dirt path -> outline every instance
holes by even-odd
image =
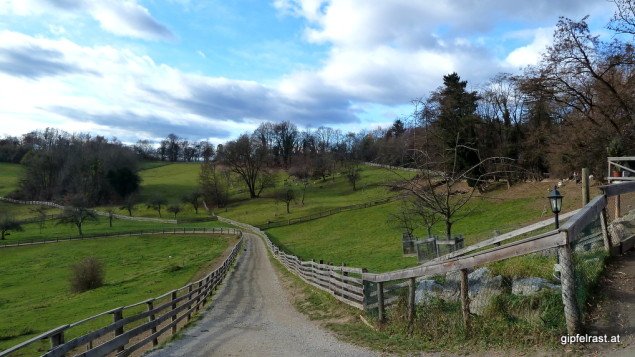
[[[589,318],[587,332],[593,335],[604,335],[613,336],[620,335],[621,344],[589,344],[582,347],[584,352],[600,356],[635,356],[635,251],[632,250],[612,261],[605,275],[600,282],[603,293],[596,305],[594,306]]]
[[[185,330],[182,338],[170,344],[163,349],[152,352],[148,356],[342,356],[368,356],[376,354],[371,351],[339,341],[331,334],[321,329],[317,325],[295,310],[289,301],[288,294],[281,284],[272,265],[267,256],[266,248],[261,239],[251,234],[245,234],[245,251],[240,257],[235,268],[227,278],[215,297],[212,306],[194,326]]]

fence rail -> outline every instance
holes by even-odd
[[[337,299],[349,305],[360,309],[364,309],[364,283],[362,279],[362,275],[365,270],[361,268],[348,267],[343,264],[341,265],[326,264],[322,262],[304,261],[297,257],[286,253],[272,242],[264,232],[258,228],[247,224],[219,216],[219,220],[242,228],[242,229],[251,231],[263,239],[275,258],[290,271],[309,284],[317,288],[328,292]]]
[[[367,202],[358,204],[340,207],[335,208],[309,215],[285,220],[274,221],[270,221],[265,224],[258,225],[257,228],[262,229],[267,229],[301,223],[325,217],[346,211],[367,208],[388,203],[397,200],[397,197],[389,197],[389,198]]]
[[[605,249],[610,254],[619,254],[635,246],[635,236],[630,236],[615,244],[611,242],[608,230],[607,213],[608,197],[635,192],[635,182],[625,182],[601,187],[603,194],[595,197],[582,208],[562,215],[570,219],[558,229],[519,240],[501,244],[526,233],[549,226],[548,221],[540,222],[484,241],[438,258],[417,267],[377,274],[364,272],[361,276],[365,286],[367,281],[373,283],[374,287],[365,290],[365,306],[378,309],[380,321],[385,319],[385,308],[396,301],[401,290],[408,286],[408,307],[411,319],[414,313],[416,278],[428,278],[452,272],[461,272],[461,301],[465,321],[468,326],[470,300],[467,295],[468,271],[475,267],[515,257],[556,249],[559,262],[555,267],[561,274],[561,291],[568,333],[574,334],[580,331],[581,319],[575,296],[576,283],[573,269],[572,248],[574,243],[581,244],[602,237]],[[599,219],[601,223],[601,232],[585,236],[582,232]]]
[[[158,229],[150,229],[131,231],[107,233],[109,234],[100,233],[74,237],[70,236],[51,239],[36,239],[16,241],[15,243],[5,242],[0,243],[0,249],[5,248],[55,243],[69,241],[86,240],[93,239],[112,238],[130,236],[152,235],[165,234],[226,234],[237,235],[240,231],[237,229],[229,227],[199,228],[186,228]]]
[[[101,211],[97,210],[93,210],[97,215],[109,217],[111,216],[116,219],[136,221],[145,222],[151,222],[173,224],[177,224],[177,220],[165,219],[146,217],[136,217],[128,216]],[[27,201],[17,200],[9,198],[4,197],[0,197],[0,201],[18,204],[33,205],[40,205],[52,207],[64,210],[67,207],[53,202],[41,201]]]
[[[0,357],[8,356],[43,339],[50,339],[52,348],[42,356],[63,356],[71,352],[81,356],[103,356],[114,352],[118,356],[127,356],[147,345],[157,346],[159,337],[171,330],[172,335],[176,333],[180,323],[190,320],[193,313],[197,312],[207,301],[209,297],[225,276],[238,254],[243,241],[241,230],[235,230],[240,238],[220,267],[201,279],[159,296],[130,305],[116,308],[90,317],[74,323],[63,325],[32,338],[4,351],[0,351]],[[67,341],[65,339],[65,332],[72,328],[79,326],[107,315],[112,315],[112,323]],[[145,304],[146,310],[141,312],[135,311]]]

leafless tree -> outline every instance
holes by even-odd
[[[263,188],[267,186],[262,184],[267,182],[267,180],[263,180],[262,176],[266,162],[267,152],[257,138],[253,138],[246,134],[242,134],[238,139],[228,142],[224,147],[221,160],[225,164],[234,172],[240,176],[248,188],[251,198],[258,197]]]

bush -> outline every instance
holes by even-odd
[[[103,263],[94,257],[88,257],[71,266],[71,275],[70,279],[72,292],[78,292],[78,293],[98,288],[103,285],[105,276]]]

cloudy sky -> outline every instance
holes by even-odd
[[[172,133],[195,140],[207,138],[217,143],[254,129],[259,122],[289,120],[304,128],[326,125],[345,130],[371,129],[411,113],[410,99],[425,96],[441,84],[443,75],[456,71],[476,88],[497,72],[514,72],[537,61],[542,50],[549,44],[559,15],[577,19],[589,14],[592,27],[600,30],[614,11],[607,0],[463,0],[441,1],[391,0],[71,0],[0,0],[0,135],[20,135],[35,129],[54,127],[71,132],[90,132],[134,143],[137,139],[157,139]]]

